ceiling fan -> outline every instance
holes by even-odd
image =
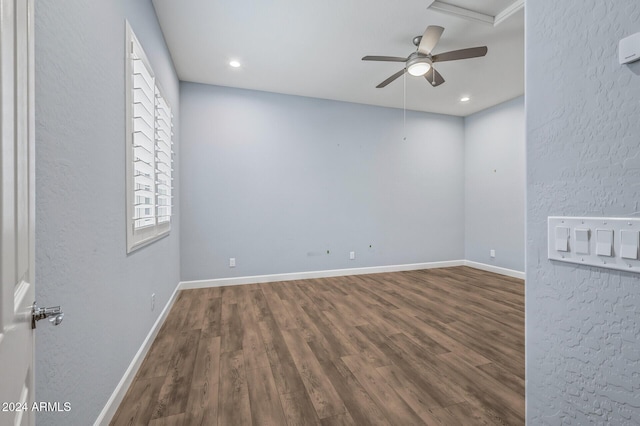
[[[438,71],[434,69],[433,64],[439,62],[466,59],[485,56],[488,50],[486,46],[462,49],[433,55],[432,51],[439,41],[445,28],[438,26],[428,26],[422,36],[414,36],[413,43],[418,49],[406,58],[387,56],[365,56],[361,60],[368,61],[403,62],[406,64],[404,68],[391,76],[375,87],[379,88],[383,88],[401,76],[406,72],[414,76],[423,76],[434,88],[444,83],[444,79]]]

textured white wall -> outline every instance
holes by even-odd
[[[617,40],[640,30],[640,3],[636,0],[536,0],[526,2],[526,39],[527,217],[526,346],[527,364],[527,421],[533,425],[585,424],[640,425],[640,276],[595,268],[553,263],[546,258],[546,219],[548,215],[628,216],[640,210],[640,65],[618,66]]]
[[[465,259],[517,271],[524,271],[525,156],[524,101],[522,96],[465,118]],[[490,252],[493,248],[496,252],[496,258],[490,258]]]
[[[171,236],[126,256],[125,182],[125,18],[129,19],[173,108],[176,124],[179,119],[178,81],[150,0],[91,1],[79,0],[36,0],[36,27],[36,294],[40,306],[62,305],[66,316],[59,328],[40,323],[36,332],[36,401],[71,402],[71,412],[38,412],[37,423],[44,425],[91,425],[107,401],[179,281],[179,222],[174,220]],[[156,310],[151,312],[150,294],[156,292]]]

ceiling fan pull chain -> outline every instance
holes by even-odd
[[[406,71],[403,75],[403,133],[404,135],[403,140],[406,141]]]

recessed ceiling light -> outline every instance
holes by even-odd
[[[466,102],[470,101],[470,97],[466,96],[465,96],[461,98],[460,101],[461,102]]]
[[[241,66],[240,62],[236,60],[233,60],[229,62],[229,65],[232,67],[237,68]]]

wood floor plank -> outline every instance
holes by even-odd
[[[454,339],[446,333],[438,329],[433,327],[420,319],[416,317],[416,321],[419,322],[419,326],[422,332],[438,343],[449,352],[453,352],[462,358],[471,365],[481,365],[490,363],[491,361],[471,349],[463,342]]]
[[[449,349],[444,346],[439,342],[430,337],[421,326],[421,325],[417,319],[404,311],[403,309],[399,309],[386,311],[377,306],[372,306],[372,309],[376,311],[380,317],[384,318],[388,322],[392,322],[402,333],[415,339],[426,349],[435,354],[449,352]]]
[[[326,351],[316,342],[313,341],[308,343],[310,348],[320,363],[325,373],[335,388],[346,407],[352,418],[357,424],[383,426],[390,426],[392,425],[369,395],[360,384],[352,373],[340,358],[331,358],[330,354]]]
[[[199,387],[207,383],[215,383],[219,381],[220,373],[221,337],[201,337],[197,349],[191,384],[192,387]]]
[[[206,294],[206,291],[198,289],[193,294],[190,305],[188,309],[188,313],[186,316],[182,326],[182,330],[192,330],[196,329],[198,330],[202,329],[202,325],[204,319],[206,299],[203,299],[202,295]]]
[[[150,426],[183,426],[185,423],[185,414],[183,413],[178,414],[151,420],[148,424]]]
[[[285,425],[285,417],[270,366],[267,366],[246,371],[252,422],[256,425],[275,426]]]
[[[423,392],[415,386],[399,368],[393,365],[380,367],[376,369],[382,378],[387,386],[395,390],[399,395],[414,411],[426,424],[436,423],[436,419],[432,415],[431,409],[437,408],[441,408],[438,402],[433,399],[428,393]]]
[[[153,419],[160,418],[182,413],[185,411],[192,382],[197,351],[193,349],[198,347],[200,335],[200,330],[191,330],[181,333],[177,339],[174,353],[154,410]]]
[[[467,267],[446,268],[199,289],[181,290],[110,425],[198,425],[203,426],[250,425],[399,425],[422,424],[443,426],[460,425],[524,425],[524,284],[519,280]]]
[[[494,363],[487,363],[489,364],[478,365],[477,368],[493,378],[497,381],[503,384],[513,391],[523,399],[525,395],[525,380],[509,372],[499,365]]]
[[[498,319],[505,315],[517,314],[524,308],[512,306],[509,302],[513,300],[524,299],[508,292],[509,286],[503,286],[502,292],[498,293],[489,288],[491,281],[481,280],[460,280],[458,275],[454,275],[446,271],[436,271],[432,274],[439,280],[446,282],[446,289],[442,289],[442,282],[431,280],[426,280],[421,288],[415,288],[416,282],[409,282],[412,291],[418,292],[425,292],[425,287],[429,289],[427,296],[432,298],[436,303],[456,308],[456,320],[465,318],[464,312],[480,309],[484,315],[492,316]]]
[[[510,390],[504,385],[478,369],[468,365],[454,354],[450,353],[437,356],[445,362],[438,367],[446,371],[446,374],[454,381],[464,388],[467,393],[466,401],[478,407],[482,407],[485,414],[487,413],[494,420],[500,420],[507,425],[524,423],[524,412],[525,408],[524,399]]]
[[[342,296],[341,301],[334,301],[335,310],[327,310],[333,312],[342,319],[343,323],[347,324],[353,327],[368,324],[368,321],[363,316],[364,312],[360,310],[363,306],[355,303],[351,303],[351,297],[347,296]]]
[[[362,318],[362,312],[354,305],[348,303],[348,295],[340,293],[337,296],[335,292],[328,291],[320,294],[326,300],[329,308],[324,311],[334,312],[336,316],[339,316],[344,323],[354,327],[359,325],[363,325],[368,322]],[[345,281],[336,281],[335,286],[338,286]],[[336,277],[340,279],[344,277]]]
[[[394,419],[396,424],[407,425],[423,425],[424,423],[420,418],[402,398],[384,381],[375,368],[372,368],[367,362],[357,355],[342,357],[342,360],[351,371],[358,381],[372,398],[377,402],[379,407],[385,414],[388,419]]]
[[[282,334],[291,355],[313,405],[320,419],[345,413],[346,409],[343,402],[337,393],[330,381],[324,373],[318,361],[306,342],[299,333],[293,330],[282,330]]]
[[[153,377],[151,378],[138,378],[133,382],[123,400],[114,417],[110,423],[111,426],[120,426],[147,425],[152,417],[156,402],[164,381],[164,377]]]
[[[261,289],[257,289],[250,292],[250,296],[256,319],[257,322],[263,321],[268,316],[272,316],[263,293]]]
[[[342,317],[338,317],[331,311],[325,311],[324,314],[334,326],[336,330],[347,338],[355,348],[355,353],[365,357],[370,364],[377,367],[378,366],[388,365],[391,363],[387,356],[371,342],[359,331],[358,327],[356,327],[341,321]]]
[[[273,317],[276,321],[279,328],[283,330],[294,329],[296,325],[289,312],[288,312],[278,294],[272,289],[267,287],[263,289],[263,293]]]
[[[356,426],[357,424],[349,414],[350,413],[342,414],[326,418],[321,420],[322,426]]]
[[[491,426],[496,424],[496,419],[492,419],[487,413],[486,411],[479,409],[466,401],[445,408],[445,410],[450,416],[456,424],[461,424],[465,422],[472,422],[473,425],[484,426]]]
[[[205,337],[203,333],[200,338],[194,367],[194,371],[185,416],[185,424],[201,426],[217,426],[220,371],[221,337]]]
[[[207,298],[210,299],[221,298],[222,296],[222,287],[208,287],[210,288],[206,288],[207,294]]]
[[[242,342],[242,346],[245,364],[245,371],[256,369],[270,368],[269,360],[266,353],[266,348],[258,326],[253,307],[253,302],[251,295],[248,291],[243,291],[239,300],[238,307],[244,332]]]
[[[323,338],[322,335],[308,315],[304,310],[301,305],[289,298],[282,301],[283,306],[289,313],[293,321],[294,326],[307,342],[308,341]],[[292,292],[290,297],[293,297]]]
[[[285,394],[305,391],[305,387],[287,346],[275,321],[272,317],[268,317],[263,321],[259,322],[259,326],[263,340],[265,344],[266,351],[272,371],[276,385],[280,394]]]
[[[165,330],[157,336],[150,348],[148,353],[137,374],[138,378],[162,377],[166,376],[173,354],[173,350],[176,343],[176,336],[173,334]]]
[[[367,296],[372,299],[375,303],[380,305],[387,309],[397,309],[399,307],[390,302],[375,291],[370,288],[370,283],[366,277],[360,276],[353,276],[352,279],[352,286],[359,292]]]
[[[443,407],[464,401],[464,396],[462,391],[456,388],[455,384],[447,382],[441,374],[428,365],[423,365],[422,357],[406,352],[393,341],[398,335],[391,336],[387,338],[379,333],[374,329],[368,326],[364,326],[359,329],[383,351],[392,362],[392,364],[403,372],[404,376],[416,386],[424,395],[429,401],[433,401]]]
[[[456,320],[459,312],[455,307],[443,303],[439,303],[431,297],[423,296],[415,291],[406,291],[406,289],[398,288],[401,287],[403,281],[397,280],[393,283],[397,286],[385,292],[389,297],[399,308],[412,315],[418,316],[421,315],[429,315],[434,312],[438,312],[438,320],[445,323],[451,322]]]
[[[473,425],[475,426],[471,418],[464,420],[461,424],[460,420],[455,417],[445,408],[434,408],[430,410],[430,414],[433,418],[433,422],[428,424],[432,424],[440,426],[463,425]],[[455,404],[451,407],[454,407],[458,404]]]
[[[210,337],[216,337],[221,335],[222,323],[221,313],[222,299],[221,297],[213,297],[206,299],[206,303],[202,326],[203,335]]]
[[[349,304],[353,306],[357,309],[360,315],[365,321],[366,323],[374,326],[384,334],[389,335],[396,334],[400,332],[396,325],[384,319],[373,310],[373,306],[378,306],[382,309],[382,306],[378,304],[376,300],[369,298],[367,294],[362,292],[358,289],[354,287],[354,294],[346,298]],[[395,310],[398,308],[391,308]]]
[[[242,349],[242,343],[244,338],[245,330],[243,327],[237,304],[237,297],[234,294],[233,299],[236,303],[229,304],[225,304],[223,299],[223,303],[221,307],[221,318],[222,322],[221,341],[222,352],[235,352]]]
[[[290,426],[316,426],[320,425],[320,420],[306,391],[305,390],[298,392],[294,392],[282,395],[280,397],[287,425]]]
[[[183,290],[178,292],[176,299],[166,319],[159,332],[159,334],[168,334],[173,335],[183,331],[183,324],[189,312],[189,307],[191,303],[191,298],[192,294],[188,291]]]
[[[225,305],[238,304],[238,295],[241,290],[240,286],[226,286],[221,288],[221,296],[220,296],[223,300],[223,304]]]
[[[324,287],[323,280],[318,280],[313,279],[311,280],[306,280],[297,284],[298,288],[304,293],[306,298],[310,299],[313,304],[317,306],[319,310],[323,310],[332,309],[333,307],[325,298],[321,296],[321,292],[319,287]]]
[[[244,362],[242,350],[232,352],[222,352],[220,359],[220,375],[218,425],[248,425],[252,424],[248,389],[244,367]]]
[[[452,338],[462,341],[473,350],[480,354],[484,357],[503,366],[508,371],[524,380],[524,371],[521,367],[524,363],[524,352],[509,348],[489,336],[483,339],[479,333],[460,327],[453,327],[447,324],[446,331]]]
[[[284,291],[284,287],[289,284],[286,282],[277,282],[270,286],[269,285],[270,290],[271,290],[277,295],[280,300],[287,300],[287,296]]]
[[[319,309],[319,306],[315,305],[306,294],[296,287],[292,287],[294,294],[298,296],[298,300],[303,310],[317,329],[321,333],[325,340],[327,345],[325,349],[338,356],[342,356],[357,353],[357,349],[352,344],[343,334],[339,332]]]
[[[481,316],[470,311],[465,319],[456,321],[446,325],[456,328],[463,328],[480,332],[488,336],[492,336],[502,344],[511,349],[518,351],[524,351],[524,323],[521,331],[519,327],[515,328],[513,325],[516,321],[512,321],[508,327],[503,322],[499,322],[485,316]]]

